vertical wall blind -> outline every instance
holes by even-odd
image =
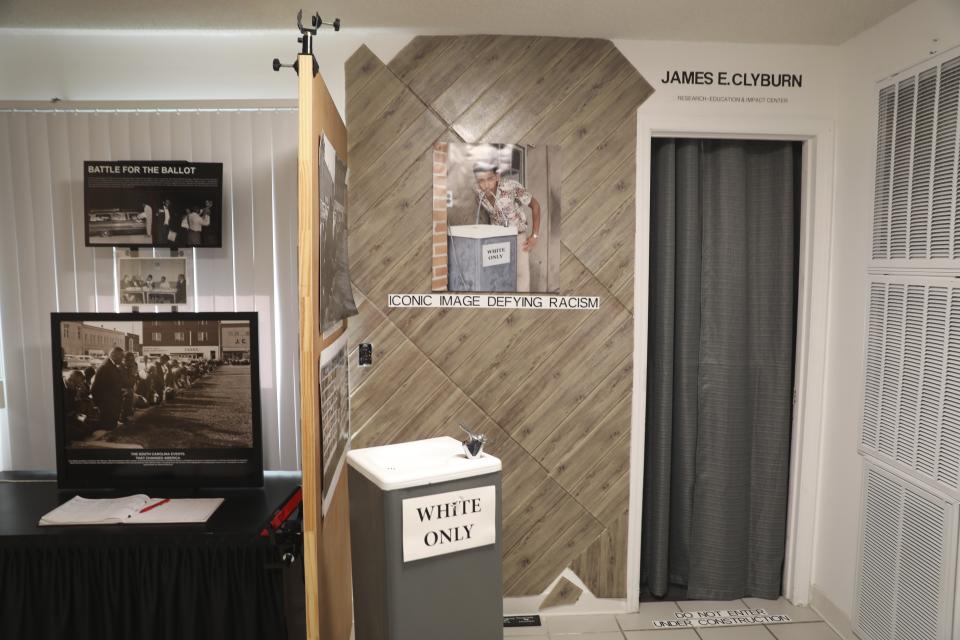
[[[298,368],[297,231],[297,118],[295,108],[210,108],[174,110],[106,109],[0,110],[0,345],[6,373],[6,423],[0,415],[0,469],[54,468],[55,460],[49,314],[55,311],[115,311],[119,310],[114,271],[115,249],[83,246],[83,160],[178,160],[220,162],[224,164],[223,248],[187,250],[194,276],[195,311],[259,311],[261,395],[265,468],[296,469],[299,461],[297,401]]]

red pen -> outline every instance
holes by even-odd
[[[140,510],[139,513],[144,513],[170,502],[171,498],[165,498],[160,501],[153,504],[145,507]]]

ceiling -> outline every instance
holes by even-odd
[[[495,33],[668,40],[814,44],[839,44],[909,4],[911,0],[470,0],[325,0],[312,4],[297,0],[0,0],[0,27],[87,29],[261,29],[294,28],[296,11],[302,7],[319,9],[324,20],[340,17],[346,30],[387,29],[426,34]]]

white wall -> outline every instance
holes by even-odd
[[[296,30],[163,32],[0,29],[0,101],[26,100],[47,101],[55,97],[67,101],[296,99],[296,82],[292,71],[273,72],[271,62],[274,56],[291,63],[298,49]],[[833,108],[835,46],[755,45],[617,40],[615,44],[657,90],[643,109],[683,109],[692,113],[716,111],[727,113],[758,112],[768,107],[738,104],[714,105],[677,104],[676,93],[712,93],[706,89],[673,90],[658,83],[665,69],[683,69],[721,66],[731,70],[794,70],[804,73],[804,89],[797,91],[764,91],[772,95],[788,95],[791,103],[777,106],[777,113],[821,114]],[[315,41],[315,53],[336,105],[344,112],[344,62],[361,45],[365,44],[386,63],[413,37],[414,33],[383,30],[354,31],[347,28],[340,32],[322,31]],[[733,89],[722,92],[731,95],[748,95],[752,92]]]
[[[838,48],[829,46],[772,45],[615,40],[615,44],[624,55],[654,87],[655,92],[640,108],[641,116],[687,115],[720,118],[752,116],[771,117],[784,116],[835,117],[837,75],[835,63]],[[668,70],[687,70],[745,72],[786,72],[803,74],[803,85],[799,88],[754,88],[665,84],[660,81]],[[681,100],[682,96],[699,96],[709,98],[787,98],[787,103],[757,103],[709,101],[705,102]]]
[[[204,32],[168,31],[72,31],[0,30],[0,101],[61,99],[75,101],[297,99],[297,81],[292,70],[272,71],[272,61],[275,57],[286,63],[293,63],[299,50],[296,27],[288,30]],[[365,44],[384,60],[390,60],[410,39],[413,35],[382,30],[357,31],[345,29],[338,33],[325,29],[315,40],[315,55],[337,106],[344,113],[344,62],[361,44]]]
[[[853,605],[862,466],[857,451],[858,429],[862,412],[864,323],[866,299],[866,270],[869,260],[873,199],[877,110],[877,81],[924,60],[935,50],[943,51],[960,43],[960,3],[956,0],[920,0],[842,45],[839,54],[838,130],[834,242],[831,263],[830,335],[823,445],[814,583],[819,593],[849,619]]]

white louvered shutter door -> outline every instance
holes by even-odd
[[[957,506],[871,463],[866,463],[864,472],[858,584],[854,615],[855,631],[866,640],[948,640],[951,636],[953,587],[956,575],[956,536]]]
[[[881,88],[879,92],[872,244],[873,266],[886,265],[901,267],[956,268],[955,260],[960,259],[960,227],[957,223],[957,192],[960,179],[960,139],[958,133],[958,108],[960,104],[960,56],[954,56],[941,64],[930,66]]]
[[[960,56],[942,65],[938,98],[935,151],[933,166],[931,212],[931,235],[930,258],[937,259],[960,257],[955,250],[959,243],[954,240],[954,231],[960,232],[960,225],[953,229],[956,208],[957,162],[958,104],[960,104]]]
[[[930,184],[933,155],[934,126],[936,103],[937,79],[938,73],[936,67],[921,73],[918,77],[911,168],[911,185],[910,208],[908,231],[909,243],[908,251],[910,259],[925,259],[929,257],[930,232]]]
[[[863,412],[859,442],[864,468],[857,592],[854,620],[858,635],[869,640],[947,640],[960,636],[956,595],[958,505],[960,500],[960,222],[957,211],[960,172],[960,57],[955,49],[890,78],[879,87],[871,257],[869,269],[865,335]]]
[[[897,92],[897,103],[894,148],[894,160],[891,191],[891,209],[889,229],[889,244],[888,257],[892,259],[906,259],[908,217],[913,139],[914,112],[916,85],[916,78],[912,77],[899,82]]]
[[[872,256],[874,260],[886,259],[888,255],[888,247],[890,216],[890,192],[893,156],[893,141],[896,101],[896,91],[893,85],[880,90],[877,144],[877,156],[874,201],[873,244]]]
[[[871,275],[866,337],[864,406],[860,442],[862,452],[904,472],[960,501],[960,281],[941,277],[929,277],[922,280],[905,276]]]

